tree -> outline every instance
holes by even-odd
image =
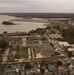
[[[58,61],[57,60],[56,65],[59,66],[63,65],[62,61]]]
[[[8,45],[8,41],[7,43],[4,39],[0,39],[0,48],[6,48]]]

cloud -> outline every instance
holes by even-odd
[[[74,6],[74,1],[72,0],[0,0],[0,10],[1,8],[0,12],[13,12],[11,11],[18,12],[72,12],[73,14],[74,10],[73,8]]]
[[[8,8],[15,7],[13,8],[19,7],[19,5],[11,4],[2,3],[1,5],[0,3],[0,8]]]

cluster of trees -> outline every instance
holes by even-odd
[[[28,35],[32,34],[36,34],[37,33],[42,35],[47,31],[43,28],[37,28],[36,30],[32,30],[28,32]]]
[[[3,21],[3,23],[1,24],[8,25],[13,25],[14,23],[7,21]]]
[[[62,35],[65,37],[69,37],[74,36],[74,30],[66,30],[62,32]]]
[[[4,48],[3,49],[7,47],[8,46],[8,42],[3,39],[0,39],[0,48]]]
[[[57,66],[62,66],[63,64],[63,62],[59,60],[55,63]]]
[[[71,30],[67,30],[62,32],[62,34],[66,41],[68,41],[70,43],[74,43],[74,30],[72,28]]]

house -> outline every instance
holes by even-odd
[[[6,41],[11,42],[17,42],[23,40],[19,37],[17,36],[7,36],[9,37],[5,38]]]
[[[6,69],[5,72],[6,75],[14,74],[15,75],[16,74],[16,70],[14,69]]]
[[[35,39],[35,37],[33,36],[28,36],[26,40],[29,41],[34,41]]]
[[[41,40],[42,38],[42,36],[40,35],[36,35],[35,38],[37,40]]]
[[[35,51],[36,53],[40,53],[43,57],[48,56],[55,55],[55,51],[50,44],[51,43],[47,43],[43,44],[36,48]]]
[[[63,42],[59,41],[58,43],[59,47],[64,48],[68,48],[72,46],[67,42]]]
[[[69,48],[65,51],[68,55],[73,56],[74,56],[74,48]]]
[[[60,35],[62,34],[50,34],[50,37],[55,40],[59,39],[63,39],[64,38]]]
[[[68,48],[68,51],[70,51],[74,52],[74,48]]]
[[[9,45],[9,49],[12,50],[20,50],[20,45]]]
[[[65,69],[64,66],[58,66],[58,70],[61,71],[59,70],[64,70]]]
[[[10,50],[9,55],[12,55],[10,56],[17,58],[15,57],[20,57],[20,53],[19,55],[20,51],[20,48],[21,50],[20,45],[14,45],[16,44],[12,45],[9,45],[9,52]]]
[[[58,70],[56,66],[53,64],[48,66],[48,70],[51,72],[56,72]]]

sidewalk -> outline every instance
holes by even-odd
[[[41,45],[43,44],[41,40],[38,41],[40,46]]]
[[[7,57],[9,53],[9,49],[8,47],[3,58],[3,62],[1,63],[6,63],[6,62],[8,58]]]
[[[31,55],[30,48],[28,48],[28,57],[31,58]]]

